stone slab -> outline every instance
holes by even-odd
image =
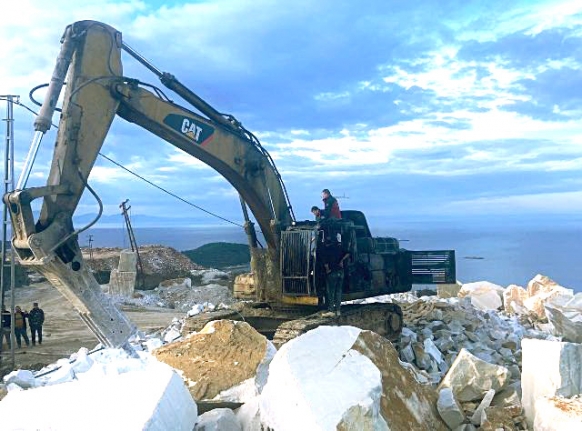
[[[522,339],[522,403],[526,419],[531,427],[536,416],[536,401],[545,396],[551,397],[556,396],[570,397],[582,393],[582,344],[568,343],[534,339]]]
[[[116,375],[104,375],[100,379],[80,380],[22,391],[12,391],[0,403],[1,428],[8,430],[56,430],[63,431],[137,430],[152,431],[157,430],[192,431],[197,421],[197,407],[182,380],[170,367],[160,364],[158,366]]]

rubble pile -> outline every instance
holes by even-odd
[[[207,311],[229,308],[235,302],[230,287],[231,281],[228,273],[212,269],[192,270],[190,276],[165,280],[160,283],[158,287],[147,291],[135,291],[132,297],[122,296],[113,296],[113,300],[122,306],[135,307],[158,307],[174,309],[192,316]]]
[[[122,374],[128,375],[108,385],[113,388],[139,379],[143,386],[135,384],[130,391],[149,392],[140,396],[139,420],[159,413],[162,424],[163,429],[226,430],[256,430],[335,429],[494,431],[526,430],[547,431],[582,429],[582,344],[575,341],[582,312],[582,294],[577,295],[540,274],[529,283],[527,289],[514,285],[502,288],[486,281],[442,290],[447,297],[417,297],[411,294],[384,296],[358,302],[398,302],[403,310],[405,324],[400,341],[394,345],[376,333],[349,326],[320,326],[288,342],[276,351],[272,343],[245,322],[230,320],[213,321],[192,331],[186,330],[188,319],[176,318],[160,338],[145,338],[132,340],[139,352],[139,358],[130,358],[123,352],[111,348],[91,355],[85,350],[38,373],[19,371],[5,378],[8,403],[0,402],[0,414],[18,403],[26,407],[34,403],[54,406],[53,397],[82,398],[74,388],[82,383],[85,391],[93,391],[92,383]],[[209,286],[226,281],[220,271],[199,271],[194,274],[195,282]],[[190,277],[166,282],[158,290],[194,290]],[[187,312],[187,316],[218,307],[207,301],[194,304]],[[63,382],[75,383],[61,394],[47,390]],[[135,405],[134,397],[120,388],[118,392]],[[174,419],[165,418],[171,398]],[[236,312],[236,306],[220,312],[226,316]],[[204,411],[209,404],[214,409],[199,415],[197,405]],[[99,407],[114,415],[118,411],[105,406]],[[153,429],[138,422],[136,429]],[[554,310],[559,310],[562,317],[556,319]],[[175,369],[181,378],[167,370]]]
[[[202,267],[193,262],[182,253],[173,248],[160,245],[147,245],[139,247],[140,258],[144,272],[143,278],[144,284],[144,288],[147,290],[155,288],[164,280],[190,276],[190,271],[202,269]],[[120,256],[122,249],[109,247],[102,248],[82,249],[83,257],[91,268],[93,273],[100,284],[105,284],[109,282],[110,278],[110,274],[112,270],[118,268]]]
[[[158,303],[165,307],[175,309],[179,311],[186,312],[195,309],[199,309],[198,313],[206,310],[212,310],[214,305],[218,306],[222,303],[221,309],[233,303],[233,297],[229,285],[230,281],[229,274],[224,272],[213,269],[206,270],[195,270],[191,271],[192,277],[167,280],[161,283],[154,291],[159,298]],[[190,313],[190,315],[198,314],[194,310]]]
[[[464,350],[485,362],[506,367],[510,373],[510,377],[514,380],[520,379],[519,367],[520,363],[520,341],[526,332],[515,317],[504,317],[493,311],[482,311],[474,308],[469,298],[453,298],[444,300],[436,297],[424,297],[420,300],[408,297],[411,302],[402,302],[405,298],[402,294],[398,299],[403,310],[405,326],[399,345],[400,356],[402,360],[413,364],[425,371],[433,383],[439,383],[459,353]]]

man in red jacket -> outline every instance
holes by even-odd
[[[322,214],[323,218],[328,219],[341,219],[341,213],[337,199],[333,197],[328,189],[324,189],[322,192],[322,197],[324,205],[324,210],[323,208]]]

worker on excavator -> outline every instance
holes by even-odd
[[[337,199],[331,195],[329,189],[323,189],[322,194],[322,199],[324,204],[324,208],[322,212],[323,218],[328,219],[341,219],[341,213]]]
[[[328,311],[321,315],[325,317],[340,317],[340,311],[344,277],[344,262],[350,255],[342,250],[341,243],[334,237],[326,237],[322,251],[322,258],[325,271],[326,283],[325,301]]]
[[[322,212],[320,208],[316,206],[312,206],[311,208],[311,212],[314,216],[316,221],[320,221],[323,219]]]

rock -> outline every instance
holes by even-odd
[[[522,287],[517,285],[512,284],[506,288],[503,292],[503,298],[504,310],[508,313],[512,314],[517,313],[524,308],[524,302],[529,296],[528,291]]]
[[[196,304],[187,312],[187,316],[190,317],[197,315],[203,312],[204,310],[204,306],[201,304]]]
[[[538,318],[545,318],[545,305],[563,305],[569,301],[574,295],[573,290],[562,287],[552,280],[547,277],[538,274],[538,275],[528,283],[528,292],[529,296],[524,302],[524,307]]]
[[[482,415],[483,420],[479,430],[482,431],[496,431],[500,429],[507,431],[519,430],[524,428],[517,426],[516,422],[521,422],[516,420],[521,414],[521,407],[517,406],[512,406],[504,408],[498,406],[496,407],[489,407],[485,409]]]
[[[431,366],[431,359],[428,353],[425,352],[423,343],[417,342],[411,345],[414,352],[416,365],[421,369],[428,370]]]
[[[147,351],[151,352],[156,349],[162,346],[163,344],[162,340],[158,338],[154,337],[149,339],[145,342],[145,344]]]
[[[262,429],[260,414],[259,403],[259,395],[246,401],[241,407],[237,409],[235,414],[238,419],[243,431],[254,431]]]
[[[521,371],[519,366],[515,364],[511,365],[507,365],[507,367],[510,372],[510,376],[512,380],[515,380],[520,381],[521,379]]]
[[[570,399],[559,397],[543,397],[537,400],[535,408],[536,412],[533,427],[534,431],[551,431],[582,430],[582,398],[576,397]]]
[[[202,270],[194,270],[190,271],[191,275],[195,277],[195,278],[199,278],[202,285],[213,284],[218,281],[223,280],[228,280],[230,276],[227,272],[215,269],[204,269]]]
[[[75,373],[71,364],[65,359],[61,359],[56,363],[59,364],[59,368],[52,372],[49,379],[39,378],[45,385],[54,385],[68,382],[72,382],[75,378]]]
[[[463,348],[459,353],[445,377],[442,381],[438,388],[439,390],[445,387],[450,387],[458,400],[462,402],[482,399],[491,388],[497,391],[502,390],[508,381],[509,373],[507,368],[482,361]]]
[[[519,406],[521,409],[521,396],[517,390],[513,386],[509,386],[498,393],[496,393],[490,405],[500,407]]]
[[[402,360],[409,363],[413,363],[415,359],[414,350],[413,352],[412,346],[409,344],[400,350],[400,356]]]
[[[24,389],[33,388],[39,385],[35,378],[33,373],[28,370],[17,370],[10,373],[3,377],[3,380],[6,385],[15,384]]]
[[[490,389],[485,395],[483,399],[471,417],[471,423],[477,426],[481,426],[484,421],[486,417],[484,414],[486,409],[490,406],[493,399],[496,393],[494,389]]]
[[[242,431],[242,426],[232,410],[227,408],[216,408],[199,416],[198,421],[193,431]]]
[[[136,271],[128,272],[122,272],[116,269],[112,269],[110,274],[110,278],[108,286],[106,292],[110,295],[116,296],[131,297],[134,293],[136,285],[137,273]]]
[[[504,289],[500,286],[486,281],[481,281],[479,282],[464,284],[459,293],[459,297],[469,297],[473,306],[480,310],[495,310],[501,308],[502,304],[502,297]]]
[[[439,391],[439,395],[437,403],[437,409],[441,417],[450,429],[454,429],[463,423],[465,419],[465,416],[461,407],[456,400],[452,391],[450,388],[444,388]]]
[[[241,384],[248,379],[256,379],[259,372],[264,373],[274,353],[274,348],[270,342],[247,323],[243,322],[226,320],[218,320],[208,323],[199,333],[194,334],[183,340],[159,348],[152,353],[158,359],[181,371],[183,377],[189,385],[192,396],[197,400],[214,398],[221,392]],[[236,398],[228,400],[245,402]]]
[[[90,380],[77,380],[64,384],[47,386],[25,391],[12,391],[0,402],[0,416],[2,420],[2,430],[56,430],[67,431],[92,429],[97,430],[114,430],[118,429],[151,431],[160,430],[191,431],[194,427],[197,417],[197,407],[182,380],[170,367],[159,363],[153,363],[143,370],[135,370],[123,374],[105,375],[98,379]],[[34,411],[31,415],[30,406],[34,406]]]
[[[137,277],[137,253],[130,250],[122,250],[120,253],[118,267],[111,270],[107,293],[110,295],[122,296],[127,297],[132,297],[135,289]]]
[[[83,347],[74,355],[72,355],[72,359],[75,359],[72,365],[72,369],[75,374],[87,372],[90,369],[94,362],[92,358],[88,356],[89,350]]]
[[[401,337],[409,339],[411,342],[415,342],[418,341],[418,335],[408,327],[403,327],[402,330]]]
[[[432,387],[419,384],[414,373],[401,367],[398,358],[398,353],[386,339],[371,331],[362,331],[354,344],[353,349],[361,353],[371,360],[380,371],[382,376],[382,389],[381,410],[382,416],[391,430],[425,430],[437,431],[446,429],[445,425],[441,420],[435,407],[437,395]],[[358,429],[363,429],[356,423]]]
[[[261,418],[264,426],[280,431],[304,429],[337,430],[361,429],[378,430],[445,430],[446,426],[441,420],[436,410],[436,394],[432,388],[418,383],[413,373],[403,367],[398,358],[398,354],[390,342],[375,333],[351,327],[331,327],[321,326],[284,344],[271,363],[268,380],[260,398]]]
[[[526,417],[530,426],[532,425],[536,416],[536,401],[545,396],[550,397],[557,396],[570,397],[582,393],[582,344],[578,344],[534,339],[522,339],[523,354],[522,359],[522,403]]]
[[[423,340],[428,340],[426,339],[433,340],[434,338],[434,336],[431,329],[429,327],[425,327],[420,331]]]
[[[554,289],[558,284],[554,281],[548,277],[540,274],[537,274],[533,279],[528,282],[527,291],[529,297],[535,296],[539,293],[548,293]]]
[[[440,298],[446,298],[457,297],[462,285],[458,281],[457,283],[445,284],[437,284],[437,296]]]
[[[428,339],[425,339],[423,344],[424,346],[424,350],[430,357],[436,361],[436,363],[440,365],[440,364],[444,362],[444,359],[442,354],[431,339],[427,338]]]
[[[531,297],[524,301],[525,308],[539,318],[544,318],[545,314],[544,305],[563,305],[573,298],[573,290],[564,288],[565,287],[557,286],[550,293],[541,293],[535,296]]]
[[[160,282],[159,287],[182,287],[182,286],[189,289],[192,288],[192,282],[191,278],[187,277],[182,277],[180,278],[176,278],[172,279],[164,280]]]
[[[576,343],[582,343],[582,292],[572,298],[562,306],[557,304],[545,304],[545,313],[548,320],[553,326],[553,334],[562,337],[564,341]]]
[[[181,337],[181,333],[179,329],[175,328],[170,328],[164,335],[164,341],[167,343],[171,343],[180,338]]]
[[[252,273],[248,273],[242,274],[236,276],[234,281],[233,290],[233,297],[240,299],[255,299],[256,295],[256,290],[254,276]]]

